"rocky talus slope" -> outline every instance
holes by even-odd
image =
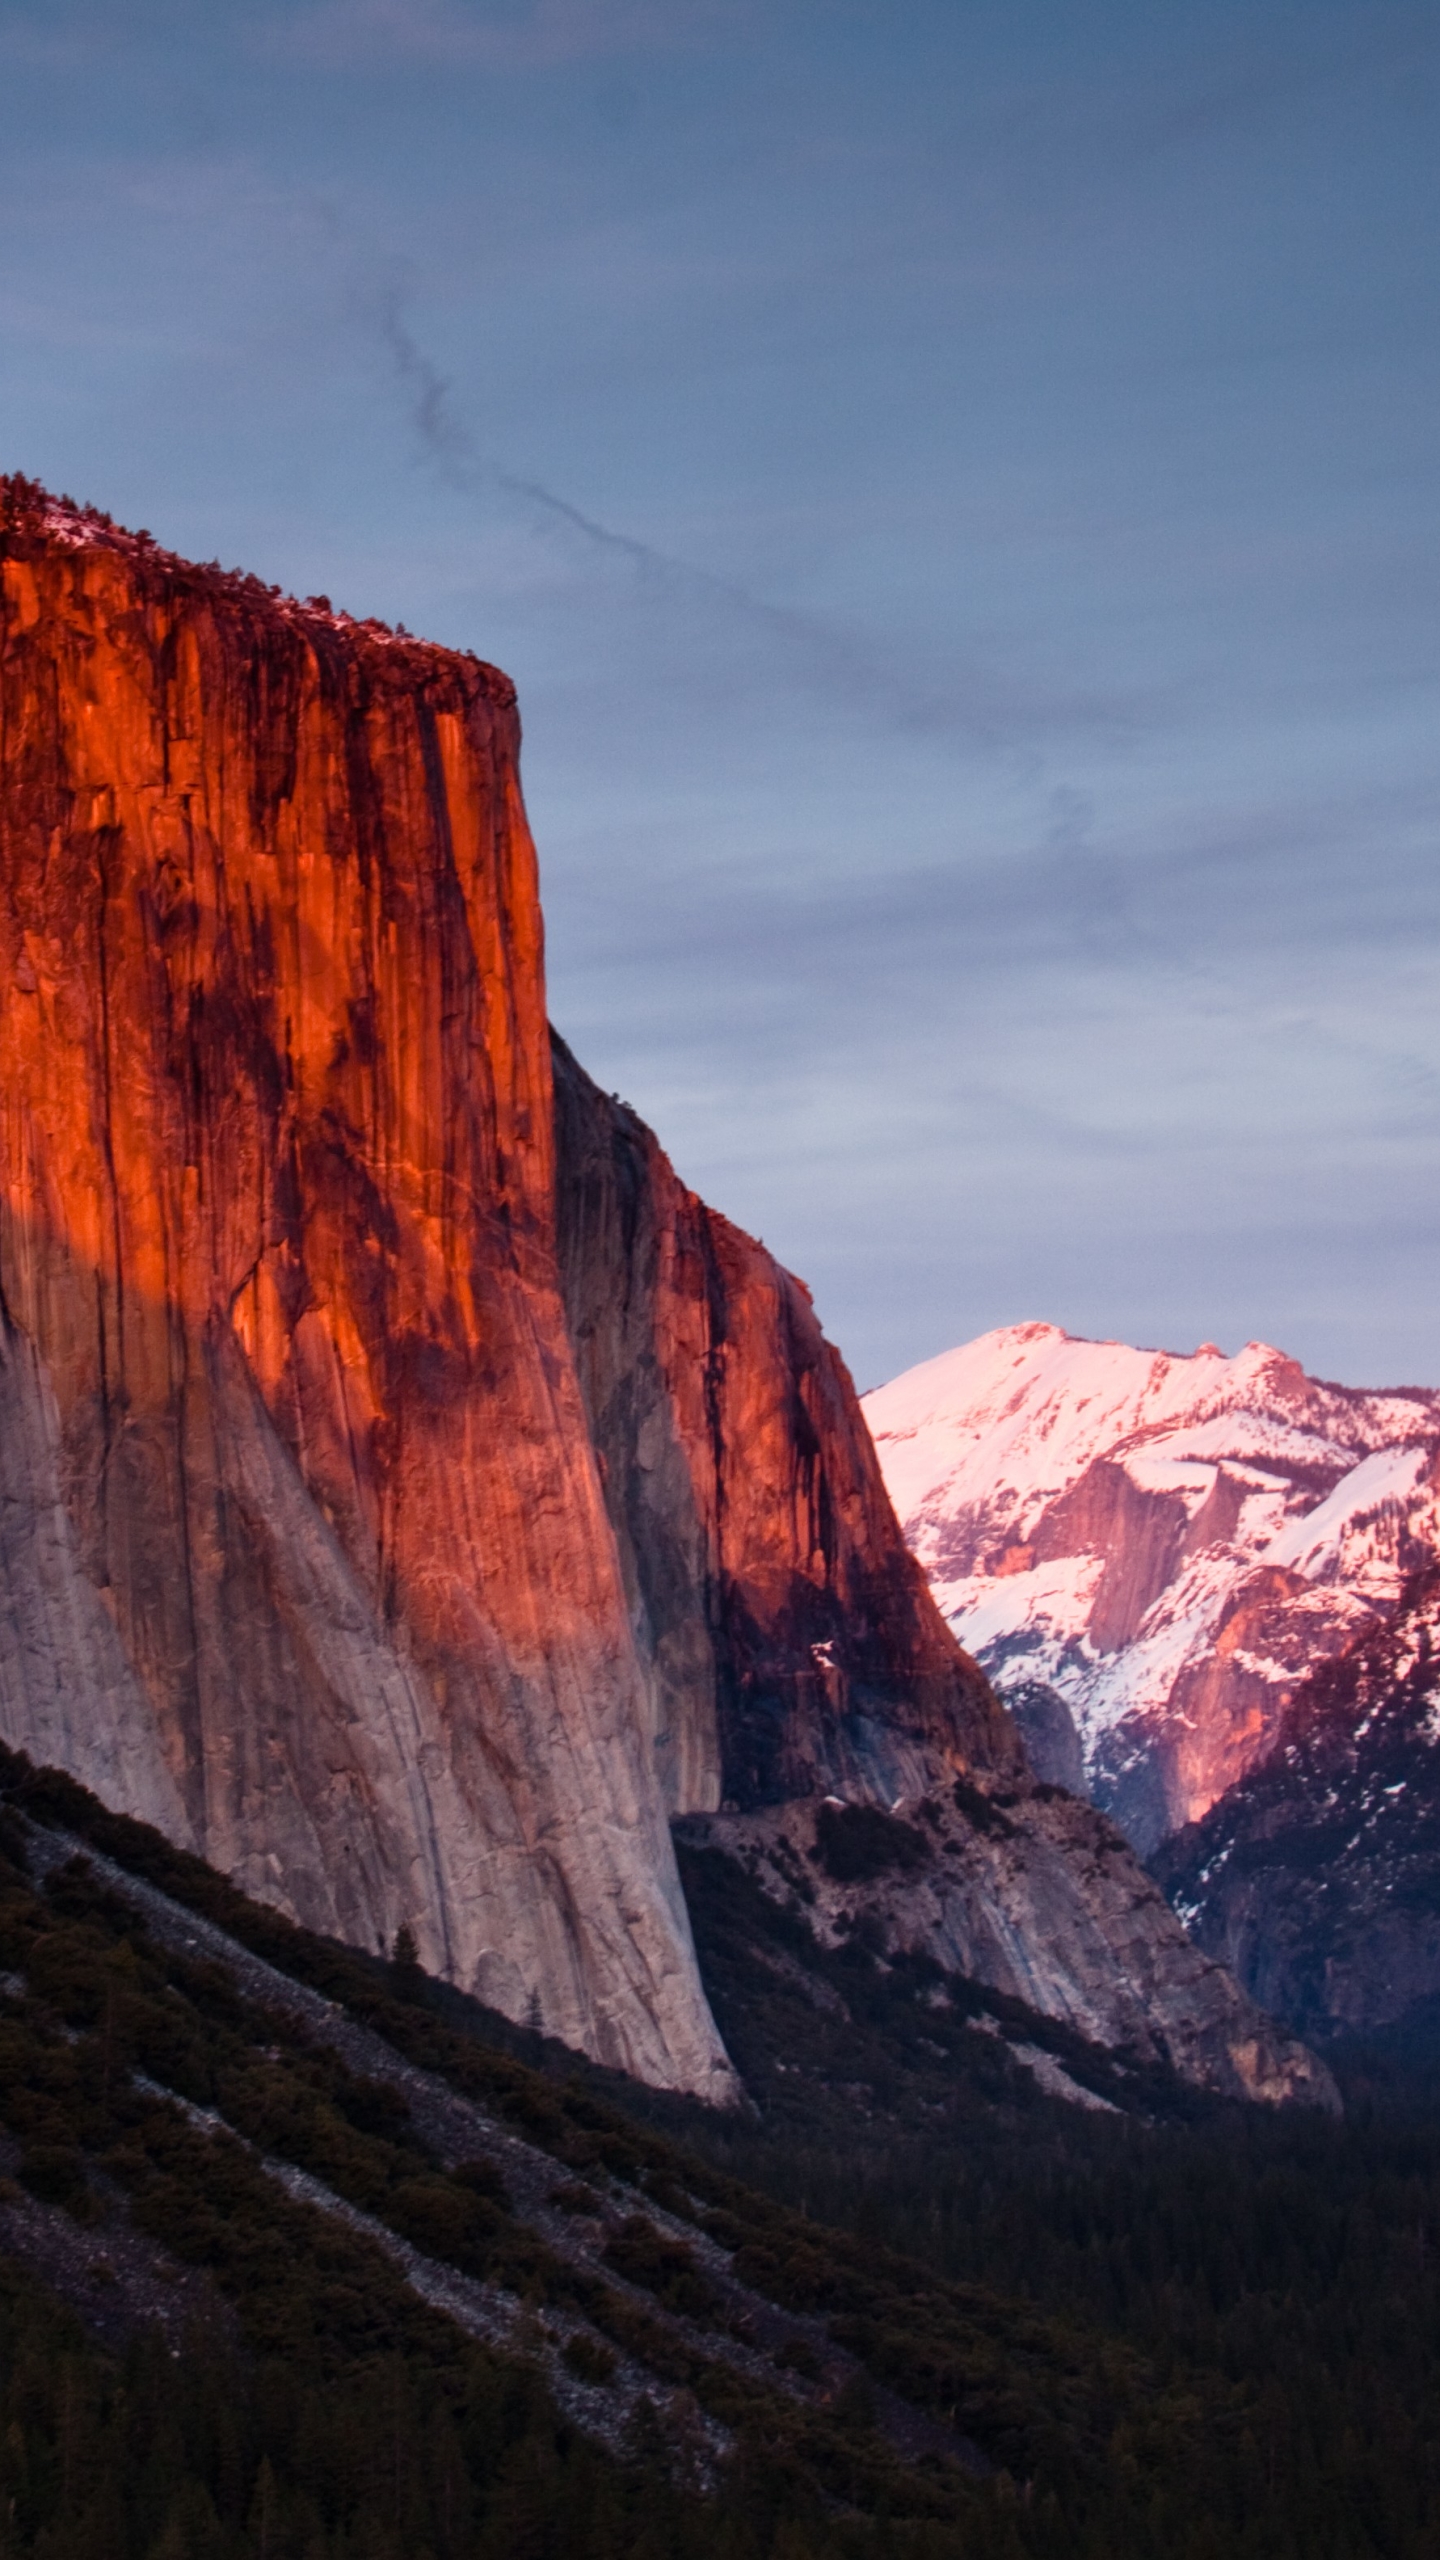
[[[1440,1571],[1418,1576],[1393,1619],[1317,1670],[1295,1693],[1269,1753],[1196,1824],[1177,1833],[1154,1855],[1154,1873],[1183,1915],[1197,1945],[1233,1969],[1255,1997],[1307,2035],[1319,2038],[1388,2026],[1440,2001]]]
[[[1358,1391],[1312,1379],[1283,1354],[1257,1342],[1229,1360],[1210,1344],[1187,1356],[1073,1339],[1051,1325],[1006,1327],[916,1368],[864,1400],[889,1488],[911,1544],[952,1627],[1002,1687],[1042,1773],[1074,1785],[1082,1758],[1089,1789],[1143,1850],[1202,1813],[1268,1749],[1307,1674],[1386,1622],[1409,1576],[1440,1553],[1440,1396],[1431,1390]]]
[[[859,1945],[890,1964],[927,1961],[936,1968],[931,1997],[940,2012],[954,2003],[955,1985],[980,1986],[1070,2030],[1087,2045],[1122,2059],[1133,2074],[1158,2065],[1232,2097],[1335,2106],[1329,2071],[1240,1992],[1223,1961],[1176,1934],[1174,1914],[1122,1836],[1094,1809],[1055,1787],[1027,1780],[982,1794],[962,1779],[909,1803],[902,1815],[868,1804],[809,1798],[741,1816],[692,1817],[678,1827],[688,1850],[722,1849],[778,1908],[803,1923],[820,1948]]]
[[[549,1045],[535,859],[520,798],[514,689],[493,667],[169,555],[16,479],[0,488],[0,1735],[160,1828],[299,1920],[374,1950],[407,1926],[430,1969],[635,2076],[724,2098],[736,2086],[701,1989],[667,1818],[692,1812],[735,1821],[821,1791],[867,1800],[1027,1786],[1016,1730],[947,1631],[901,1539],[850,1385],[796,1281],[682,1188],[650,1134]],[[1042,1853],[1066,1886],[997,1907],[994,1932],[1069,2016],[1107,1963],[1125,1978],[1132,1938],[1081,1837]],[[1137,1998],[1161,2040],[1191,1997],[1184,1937],[1161,1924]],[[1228,2084],[1253,2014],[1236,1993],[1184,2067]],[[1276,2046],[1267,2089],[1309,2069]]]

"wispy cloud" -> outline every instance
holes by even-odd
[[[503,493],[531,510],[542,529],[576,543],[588,554],[623,566],[671,605],[742,625],[783,653],[791,680],[863,713],[872,722],[920,736],[955,737],[972,747],[1001,752],[1025,750],[1037,735],[1077,730],[1116,738],[1148,727],[1154,710],[1136,694],[1016,683],[975,656],[927,681],[909,676],[887,654],[819,616],[772,602],[745,585],[605,523],[541,481],[481,452],[456,400],[452,385],[419,342],[409,317],[410,279],[394,270],[367,285],[355,298],[356,314],[376,331],[404,391],[419,455],[445,486],[464,496]]]

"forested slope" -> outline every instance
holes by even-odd
[[[755,2102],[723,2114],[601,2075],[398,1962],[385,1967],[297,1930],[146,1830],[104,1813],[74,1785],[6,1758],[0,1903],[0,2076],[7,2147],[0,2244],[9,2253],[0,2321],[0,2551],[49,2559],[462,2559],[554,2554],[556,2560],[821,2560],[821,2555],[1035,2555],[1419,2555],[1435,2545],[1440,2140],[1418,2101],[1353,2085],[1352,2121],[1218,2106],[1173,2083],[1109,2084],[1113,2115],[1048,2097],[1020,2048],[1039,2051],[1035,2021],[982,2002],[937,2024],[926,1984],[863,1947],[820,1952],[726,1862],[685,1861],[708,1990]],[[1078,2090],[1110,2068],[1051,2033],[1049,2054]]]

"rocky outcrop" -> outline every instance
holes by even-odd
[[[1393,1620],[1314,1673],[1292,1698],[1271,1751],[1196,1824],[1179,1832],[1156,1852],[1152,1867],[1201,1949],[1232,1968],[1253,1996],[1310,2038],[1390,2026],[1440,2001],[1440,1571],[1418,1576]]]
[[[1031,1770],[1036,1778],[1059,1786],[1078,1797],[1088,1796],[1088,1786],[1081,1737],[1070,1710],[1060,1693],[1043,1682],[1022,1680],[1008,1682],[1004,1701],[1020,1732]]]
[[[900,1535],[847,1370],[822,1333],[805,1286],[681,1184],[652,1134],[624,1104],[603,1096],[557,1039],[555,1052],[559,1261],[578,1370],[623,1568],[638,1652],[646,1670],[659,1765],[672,1811],[743,1808],[834,1788],[889,1799],[924,1785],[939,1765],[1012,1772],[1022,1765],[1017,1737],[984,1678],[953,1642]]]
[[[1075,1340],[1050,1325],[1006,1327],[911,1371],[865,1399],[890,1492],[948,1621],[1015,1705],[1029,1740],[1028,1702],[1052,1691],[1080,1728],[1088,1788],[1143,1850],[1202,1812],[1268,1750],[1291,1698],[1313,1668],[1389,1617],[1408,1575],[1440,1551],[1440,1397],[1430,1390],[1358,1391],[1312,1379],[1281,1352],[1253,1343],[1230,1360],[1209,1344],[1190,1356]]]
[[[1231,2097],[1336,2108],[1339,2100],[1327,2068],[1240,1992],[1225,1966],[1182,1935],[1162,1894],[1138,1866],[1131,1847],[1100,1813],[1056,1788],[1027,1781],[980,1790],[962,1779],[905,1803],[902,1812],[812,1799],[745,1815],[690,1819],[679,1828],[689,1846],[723,1850],[825,1948],[855,1940],[875,1957],[924,1955],[947,1975],[983,1986],[1069,2028],[1134,2070],[1160,2061],[1190,2081]]]
[[[13,481],[4,487],[0,683],[0,1233],[7,1486],[0,1710],[5,1737],[70,1769],[309,1923],[374,1946],[410,1925],[423,1959],[514,2014],[535,2005],[556,2033],[648,2078],[723,2089],[728,2070],[700,1989],[645,1728],[641,1678],[557,1285],[549,1059],[535,862],[519,794],[514,691],[488,666],[182,563]]]

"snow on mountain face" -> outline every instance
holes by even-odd
[[[1203,1819],[1162,1844],[1153,1868],[1201,1950],[1230,1966],[1255,2000],[1310,2038],[1394,2025],[1440,1997],[1440,1570],[1419,1575],[1396,1615],[1341,1656],[1320,1666],[1284,1712],[1275,1746]]]
[[[1078,1729],[1092,1791],[1144,1850],[1204,1810],[1265,1751],[1299,1681],[1393,1609],[1408,1575],[1440,1551],[1440,1393],[1421,1389],[1365,1392],[1314,1380],[1281,1352],[1254,1342],[1230,1359],[1209,1344],[1189,1356],[1079,1340],[1038,1322],[1000,1329],[917,1367],[863,1399],[886,1479],[907,1538],[955,1631],[1013,1700],[1027,1729],[1049,1691],[1067,1706]]]

